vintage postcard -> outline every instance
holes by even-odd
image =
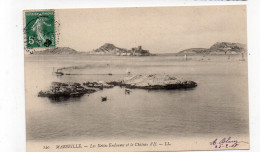
[[[27,10],[23,11],[24,25],[25,90],[26,96],[26,130],[27,152],[79,152],[102,151],[173,151],[250,149],[249,130],[247,36],[246,5],[229,5],[227,6],[195,6],[123,8],[56,9],[40,10]]]

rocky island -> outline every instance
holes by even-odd
[[[193,81],[182,80],[178,79],[173,76],[169,75],[156,75],[158,74],[143,75],[139,74],[141,75],[135,75],[126,77],[123,79],[125,80],[108,82],[108,84],[118,86],[123,86],[127,88],[134,89],[139,89],[158,90],[160,89],[165,90],[182,89],[189,88],[193,88],[197,86],[197,83]]]
[[[140,75],[130,75],[126,77],[122,80],[112,81],[106,82],[102,81],[86,82],[81,85],[80,83],[76,83],[66,82],[68,83],[54,82],[52,83],[49,90],[45,91],[40,91],[38,94],[39,97],[47,97],[51,98],[68,97],[66,98],[73,97],[79,97],[85,95],[83,94],[88,94],[93,93],[97,91],[96,88],[100,89],[109,88],[113,88],[114,86],[118,86],[127,88],[132,89],[137,89],[158,90],[165,90],[182,89],[193,88],[197,86],[197,83],[193,81],[183,80],[178,79],[171,75],[165,75],[167,74],[160,75],[156,74],[144,75],[138,74]],[[93,88],[95,89],[90,89]]]
[[[177,53],[176,55],[178,56],[182,56],[186,54],[187,55],[219,55],[234,54],[232,55],[244,53],[247,51],[246,46],[247,45],[239,43],[223,42],[216,42],[218,43],[214,43],[210,48],[192,48],[186,49]]]
[[[57,98],[63,97],[67,98],[72,97],[79,97],[85,95],[83,94],[88,94],[96,92],[97,91],[93,89],[89,89],[82,86],[81,84],[77,83],[69,83],[71,82],[66,83],[56,82],[52,82],[51,86],[50,86],[49,90],[45,91],[41,91],[38,93],[38,97],[42,97]]]
[[[126,56],[149,56],[154,55],[150,53],[149,50],[145,50],[141,47],[143,46],[134,47],[131,49],[130,50],[122,48],[116,47],[115,45],[108,43],[106,43],[100,47],[99,48],[94,50],[88,53],[90,54],[94,54],[98,55],[96,54],[103,55],[109,55]]]

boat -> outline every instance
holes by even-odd
[[[242,58],[238,61],[245,61],[244,54],[243,52],[241,55]]]
[[[106,96],[104,97],[101,96],[101,100],[102,102],[107,101],[107,97]]]
[[[126,71],[127,75],[130,75],[132,73],[127,69]]]
[[[129,89],[125,89],[125,94],[130,94],[131,91]]]
[[[54,73],[58,76],[60,76],[64,75],[64,73],[59,71],[59,69],[56,69],[58,70]]]
[[[187,62],[187,54],[185,54],[184,57]]]
[[[110,64],[107,64],[107,65],[109,69],[109,71],[111,71],[110,68]],[[107,74],[110,76],[113,74],[111,72]]]

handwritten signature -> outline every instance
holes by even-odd
[[[234,148],[238,147],[241,143],[245,143],[248,144],[248,142],[235,140],[230,137],[226,138],[223,138],[219,140],[218,138],[217,138],[208,144],[215,146],[215,148]]]

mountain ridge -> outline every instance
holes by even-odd
[[[247,51],[246,46],[246,45],[241,43],[223,42],[217,42],[208,48],[191,48],[183,50],[175,54],[178,55],[201,55],[213,55],[230,54],[239,54],[243,53]]]

